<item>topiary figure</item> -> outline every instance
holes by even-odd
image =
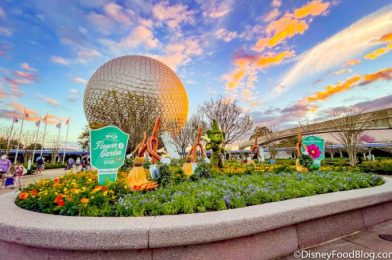
[[[208,141],[206,145],[206,150],[208,150],[212,149],[211,164],[212,166],[216,166],[220,168],[224,168],[223,167],[222,153],[224,152],[224,148],[220,147],[223,142],[225,138],[225,133],[220,129],[216,120],[214,119],[213,121],[212,128],[206,131],[208,132],[206,132],[208,139]]]

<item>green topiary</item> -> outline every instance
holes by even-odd
[[[299,162],[302,166],[308,168],[306,169],[310,169],[311,165],[313,164],[313,160],[309,155],[303,154],[299,157]]]

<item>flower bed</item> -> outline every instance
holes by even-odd
[[[67,175],[53,180],[41,180],[23,189],[16,200],[17,205],[25,209],[46,213],[63,215],[98,216],[145,216],[168,215],[212,211],[243,207],[253,205],[331,192],[355,189],[376,186],[385,183],[381,177],[354,171],[350,172],[319,171],[302,174],[294,172],[265,172],[264,166],[256,165],[251,166],[229,165],[223,173],[212,168],[212,178],[207,172],[206,165],[202,164],[196,172],[195,177],[187,179],[182,176],[178,167],[162,167],[161,187],[154,191],[145,192],[131,191],[125,184],[126,173],[120,173],[117,182],[104,186],[97,185],[97,174],[93,171]]]
[[[380,174],[391,175],[392,173],[392,161],[391,159],[387,160],[369,161],[365,161],[358,165],[358,166],[362,171],[366,172],[370,172]]]

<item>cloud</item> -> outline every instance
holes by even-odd
[[[80,84],[85,85],[87,84],[87,80],[84,79],[80,77],[73,77],[72,80],[76,83]]]
[[[67,100],[71,102],[75,102],[79,100],[80,96],[80,94],[79,90],[75,89],[76,88],[72,88],[70,89],[69,90]]]
[[[194,20],[194,16],[195,12],[188,9],[188,6],[181,4],[169,5],[169,2],[159,2],[153,6],[152,11],[153,16],[159,21],[167,25],[169,28],[174,29],[178,27],[184,23],[192,23]]]
[[[378,39],[375,41],[382,42],[388,42],[392,41],[392,32],[390,32],[388,33],[383,35]]]
[[[37,81],[37,75],[34,73],[22,71],[15,71],[14,74],[18,77],[14,80],[16,84],[29,84],[33,83]]]
[[[37,95],[36,97],[42,101],[47,103],[48,104],[53,107],[57,107],[61,104],[60,103],[58,100],[48,97],[41,95]]]
[[[12,36],[12,33],[8,28],[4,27],[0,27],[0,35],[6,36],[8,37]]]
[[[359,59],[352,59],[347,61],[343,64],[343,68],[344,67],[354,66],[357,65],[361,63],[361,60]]]
[[[272,10],[263,17],[264,22],[269,22],[273,20],[279,16],[280,14],[280,12],[278,8],[273,8]]]
[[[220,1],[214,0],[207,1],[203,0],[198,0],[200,1],[197,1],[200,5],[202,12],[203,17],[209,18],[212,19],[218,19],[225,16],[229,14],[232,10],[233,1],[231,0],[224,0]]]
[[[333,85],[329,85],[323,90],[302,99],[302,103],[303,102],[307,103],[320,101],[328,99],[332,96],[344,91],[351,89],[356,86],[364,86],[372,83],[377,81],[386,80],[392,80],[392,67],[386,68],[373,73],[366,74],[362,75],[356,75],[349,78],[344,81],[344,82]]]
[[[328,10],[330,4],[328,2],[324,2],[317,0],[313,0],[301,8],[295,9],[293,13],[287,12],[284,16],[277,20],[273,21],[272,20],[279,16],[279,10],[276,8],[272,9],[264,18],[265,22],[272,21],[267,26],[265,30],[267,36],[259,39],[253,47],[252,50],[260,52],[267,48],[272,48],[276,46],[280,43],[287,39],[291,38],[296,35],[303,34],[309,27],[311,20],[305,20],[309,16],[316,16],[320,15],[324,13]]]
[[[362,79],[362,82],[359,84],[362,86],[367,85],[376,81],[385,80],[392,80],[392,67],[388,68],[386,68],[378,71],[374,73],[365,74]]]
[[[273,0],[271,3],[271,5],[272,7],[276,7],[277,8],[281,6],[281,1],[279,0]]]
[[[141,45],[144,45],[150,48],[155,48],[159,45],[159,40],[155,38],[152,30],[144,26],[137,26],[127,37],[122,40],[121,39],[120,45],[127,48],[133,48],[137,47]]]
[[[241,93],[242,95],[242,99],[243,101],[247,101],[251,98],[252,92],[248,89],[243,89]]]
[[[173,42],[167,45],[164,50],[165,54],[161,55],[149,55],[161,61],[170,67],[175,71],[178,67],[186,64],[190,62],[193,57],[197,57],[203,53],[203,49],[200,45],[200,42],[196,39],[186,39],[175,42]]]
[[[317,111],[318,105],[302,104],[298,102],[296,104],[292,105],[282,108],[270,108],[262,112],[252,112],[252,116],[254,119],[256,124],[261,124],[273,126],[282,126],[288,122],[292,122],[297,119],[305,117],[308,113],[312,113]]]
[[[0,100],[6,97],[7,95],[8,94],[4,91],[2,86],[0,84]]]
[[[10,92],[12,96],[16,97],[20,97],[24,95],[24,91],[21,89],[20,89],[19,85],[15,84],[11,84],[9,87]]]
[[[68,65],[71,63],[70,60],[59,56],[51,56],[51,61],[57,64]]]
[[[315,85],[323,81],[324,80],[320,78],[315,80],[312,82],[312,85]]]
[[[91,48],[85,48],[81,47],[76,51],[77,57],[77,58],[76,62],[81,63],[86,63],[96,58],[98,58],[102,56],[102,55],[98,50]]]
[[[36,69],[31,67],[27,62],[25,62],[21,64],[21,68],[22,68],[29,71],[38,71]]]
[[[317,92],[314,94],[310,96],[305,99],[307,102],[314,102],[327,99],[331,96],[336,94],[350,89],[354,86],[361,80],[361,76],[357,75],[354,76],[349,78],[342,83],[339,83],[335,85],[328,85],[325,89],[325,90]]]
[[[25,120],[30,121],[35,121],[39,120],[39,113],[35,111],[32,109],[25,107],[21,104],[16,102],[12,102],[7,105],[7,109],[0,109],[0,118],[5,118],[10,119],[15,118],[15,117],[20,119],[24,117],[25,115],[25,111],[28,113],[29,117],[25,118]],[[12,110],[9,109],[12,108]]]
[[[376,44],[373,39],[377,39],[382,35],[390,31],[391,26],[392,4],[365,17],[343,30],[336,34],[300,56],[297,63],[286,74],[280,84],[274,90],[274,95],[279,95],[291,88],[300,80],[305,79],[304,75],[311,76],[317,73],[323,72],[333,67],[337,66],[354,57],[362,53]]]
[[[331,4],[327,2],[323,2],[319,0],[313,0],[302,7],[295,10],[294,12],[295,18],[300,19],[310,16],[317,16],[322,14],[325,13],[330,5]]]
[[[44,118],[43,116],[43,121],[45,121],[48,123],[46,124],[54,125],[64,121],[65,119],[66,118],[55,115],[51,114],[46,114]]]
[[[281,18],[277,20],[270,23],[266,28],[266,33],[271,36],[259,39],[253,47],[252,49],[259,52],[263,51],[266,47],[270,48],[274,47],[286,39],[290,38],[298,34],[303,34],[308,28],[307,22],[293,18],[292,14],[288,13]]]
[[[103,9],[106,15],[113,19],[113,20],[117,22],[128,26],[132,23],[131,18],[132,12],[129,11],[131,10],[124,10],[123,7],[115,3],[111,3],[113,2],[106,4]]]
[[[6,18],[6,14],[3,8],[1,6],[0,9],[0,19],[5,20]]]
[[[238,37],[238,36],[237,32],[232,32],[227,30],[223,28],[221,28],[216,31],[215,32],[214,34],[216,38],[224,41],[225,42],[229,42]]]
[[[348,70],[345,68],[343,68],[333,73],[336,75],[341,75],[347,72]]]
[[[108,34],[106,35],[112,34],[115,30],[116,24],[113,20],[106,16],[102,14],[98,14],[98,13],[93,12],[87,15],[87,17],[88,21],[99,31],[104,34]]]
[[[258,70],[267,68],[281,63],[285,60],[289,58],[294,56],[294,51],[281,51],[283,52],[273,54],[265,55],[257,54],[253,55],[247,54],[243,55],[238,53],[234,58],[234,63],[236,67],[232,72],[223,76],[223,79],[227,81],[226,84],[226,88],[230,90],[236,89],[244,78],[247,77],[248,80],[247,87],[253,87],[253,83],[257,80],[256,74]]]
[[[372,111],[379,110],[392,107],[392,95],[388,95],[388,96],[381,97],[370,101],[367,101],[359,102],[351,106],[349,107],[357,111],[371,112]],[[327,113],[331,115],[334,115],[342,113],[348,110],[346,106],[338,106],[340,107],[335,107],[328,110]]]
[[[372,60],[378,58],[378,57],[383,55],[389,52],[390,49],[392,49],[392,43],[385,47],[379,48],[363,56],[365,57],[362,58]]]

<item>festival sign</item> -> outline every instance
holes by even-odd
[[[302,144],[304,145],[300,148],[303,154],[308,154],[313,160],[313,167],[318,168],[320,168],[321,160],[325,159],[325,144],[324,139],[320,138],[316,136],[307,136],[302,139]],[[305,149],[306,146],[306,151]]]
[[[98,169],[98,184],[103,185],[108,182],[115,182],[117,178],[117,174],[118,170],[124,163],[129,135],[124,132],[118,128],[114,126],[108,126],[98,129],[92,129],[90,132],[90,156],[91,164],[94,168]]]

